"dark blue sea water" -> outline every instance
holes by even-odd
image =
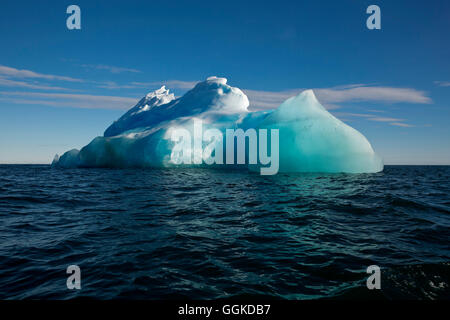
[[[385,298],[449,299],[450,259],[450,166],[387,166],[381,174],[280,174],[268,177],[255,174],[198,169],[173,169],[167,170],[145,169],[120,170],[102,169],[53,169],[48,166],[2,165],[0,169],[0,299],[68,299],[77,297],[173,299],[179,298],[206,299],[234,297],[262,297],[292,299],[335,297],[353,298],[368,295],[366,267],[373,264],[380,266],[382,275],[380,295]],[[76,291],[66,289],[66,267],[73,264],[80,266],[82,290]]]

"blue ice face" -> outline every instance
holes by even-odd
[[[285,172],[346,172],[351,173],[378,172],[383,170],[383,164],[380,158],[376,155],[367,139],[359,132],[333,116],[318,102],[312,90],[307,90],[296,96],[288,99],[277,109],[269,115],[259,124],[259,128],[278,128],[280,132],[280,171]]]

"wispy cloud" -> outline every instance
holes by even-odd
[[[97,82],[97,87],[99,88],[116,90],[114,89],[132,89],[141,88],[143,87],[132,84],[119,84],[113,81],[106,81],[102,82]]]
[[[136,69],[121,67],[106,65],[98,64],[100,65],[85,64],[80,65],[85,68],[91,69],[104,70],[108,71],[112,73],[117,74],[125,72],[137,73],[141,73],[142,71]]]
[[[386,117],[375,117],[367,119],[371,121],[382,122],[396,122],[405,121],[405,119],[392,118]]]
[[[425,92],[414,89],[408,88],[385,87],[365,86],[360,86],[358,87],[353,87],[341,89],[332,88],[330,89],[316,89],[318,97],[325,102],[329,102],[336,103],[354,101],[371,101],[391,103],[407,103],[428,104],[433,101],[426,95]]]
[[[188,90],[193,88],[199,81],[191,81],[171,80],[166,81],[148,82],[132,82],[124,84],[119,84],[113,81],[98,82],[97,87],[107,89],[131,89],[144,88],[150,90],[153,88],[160,87],[164,85],[169,89],[177,89]]]
[[[387,103],[420,103],[425,104],[433,102],[423,91],[410,88],[404,88],[373,86],[362,84],[352,84],[327,88],[313,89],[320,102],[329,110],[341,108],[340,103],[360,101]],[[78,82],[89,82],[100,88],[111,89],[127,89],[146,88],[151,89],[164,85],[171,89],[189,90],[196,85],[198,81],[173,80],[144,82],[135,81],[123,84],[119,84],[114,81],[91,81],[78,79],[70,77],[39,73],[28,70],[22,70],[0,65],[0,86],[45,90],[60,90],[73,91],[66,88],[39,83],[34,79],[55,80]],[[57,107],[116,109],[128,109],[136,103],[139,97],[134,98],[117,96],[63,93],[13,92],[2,91],[0,100],[11,103],[45,105]],[[285,100],[302,92],[303,88],[280,91],[264,91],[248,89],[243,90],[250,99],[250,110],[263,110],[276,108]],[[405,119],[386,117],[380,117],[371,113],[384,111],[376,109],[364,111],[368,113],[334,112],[338,117],[349,118],[359,117],[370,121],[385,122],[395,126],[412,127],[412,125],[405,123]],[[82,65],[91,68],[107,70],[112,73],[131,72],[140,72],[139,70],[105,65]],[[32,81],[24,81],[23,78],[32,79]]]
[[[142,87],[147,87],[160,86],[164,85],[168,87],[170,89],[187,89],[185,90],[191,89],[200,81],[193,81],[173,80],[165,80],[167,81],[147,82],[133,82],[130,84]]]
[[[442,87],[449,87],[450,85],[450,81],[434,81],[435,84]]]
[[[414,125],[403,122],[407,120],[403,119],[386,117],[374,117],[372,118],[368,118],[369,121],[383,122],[387,122],[390,124],[388,125],[403,127],[414,127]]]
[[[11,78],[33,78],[38,79],[57,80],[73,82],[82,82],[84,80],[65,76],[38,73],[33,71],[22,69],[22,70],[6,66],[0,65],[0,76]]]
[[[248,96],[250,103],[250,109],[254,110],[258,110],[273,109],[278,107],[282,102],[291,97],[300,93],[304,89],[297,89],[281,91],[277,92],[271,91],[262,91],[247,89],[243,89],[244,93]]]
[[[353,113],[349,112],[333,112],[334,115],[341,117],[360,117],[364,118],[373,117],[375,116],[372,114]]]
[[[99,109],[127,109],[136,104],[138,99],[134,98],[114,96],[91,95],[87,94],[77,94],[55,93],[22,92],[21,92],[0,92],[1,97],[0,100],[11,103],[18,104],[29,104],[44,105],[56,107],[92,108]]]
[[[344,121],[352,121],[349,119],[354,118],[362,118],[368,121],[381,122],[388,122],[389,124],[390,125],[404,127],[414,127],[416,126],[403,122],[407,120],[406,119],[387,117],[379,117],[373,114],[365,113],[360,113],[340,112],[333,112],[333,115]],[[370,112],[376,112],[380,110],[376,110],[372,111],[368,110]]]
[[[389,124],[393,126],[406,127],[413,127],[415,126],[410,124],[399,122],[394,122]]]
[[[62,87],[45,85],[38,84],[25,82],[26,81],[20,81],[8,79],[1,77],[0,78],[0,86],[10,87],[23,88],[33,89],[46,90],[63,90],[70,91],[70,89],[67,89]]]
[[[321,88],[313,89],[318,99],[328,109],[336,109],[340,107],[338,103],[351,102],[361,102],[365,101],[387,103],[404,103],[427,104],[432,103],[432,100],[422,91],[410,88],[404,88],[368,86],[359,84],[355,85],[350,85],[328,88]],[[293,90],[280,91],[276,92],[270,91],[244,90],[248,96],[253,110],[259,110],[276,108],[286,99],[299,93],[305,89],[291,89]]]

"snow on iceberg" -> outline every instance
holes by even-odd
[[[148,94],[106,130],[103,137],[97,137],[90,143],[79,151],[75,149],[68,151],[60,157],[56,156],[52,165],[56,167],[109,167],[116,168],[139,167],[171,167],[175,165],[171,159],[175,145],[171,138],[172,128],[183,128],[190,132],[195,132],[195,122],[201,121],[203,130],[214,129],[224,132],[229,129],[279,130],[279,172],[346,172],[350,173],[377,172],[384,170],[382,160],[376,155],[367,139],[360,133],[333,116],[318,102],[312,90],[307,90],[294,97],[288,99],[275,110],[260,112],[249,112],[249,99],[240,89],[229,86],[226,78],[210,77],[207,80],[199,83],[182,97],[176,98],[164,86],[153,92]],[[262,165],[240,165],[253,171]],[[205,147],[211,142],[202,140],[193,142]],[[249,146],[245,145],[246,159],[249,155]],[[192,166],[207,166],[193,161]],[[215,164],[224,167],[235,167],[228,164]],[[200,156],[208,163],[203,152]],[[194,149],[193,158],[197,156]]]

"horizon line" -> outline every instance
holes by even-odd
[[[384,166],[450,166],[450,163],[444,164],[435,164],[437,163],[432,164],[428,163],[410,164],[400,164],[396,163],[398,164],[384,164]],[[25,163],[27,162],[19,163],[1,163],[0,161],[0,165],[34,165],[51,166],[52,163]],[[119,168],[111,168],[114,169],[133,169],[133,167],[129,168],[121,168],[117,167]],[[96,169],[103,168],[101,167],[96,167],[95,168]],[[153,168],[151,167],[141,167],[144,168]],[[95,167],[91,167],[85,167],[88,168],[93,168]],[[110,168],[108,167],[104,167],[105,168]],[[297,173],[301,173],[303,172],[299,172]]]

